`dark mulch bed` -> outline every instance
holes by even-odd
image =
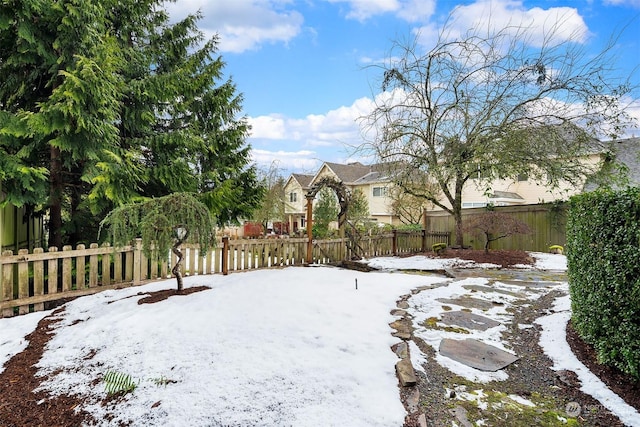
[[[205,286],[200,286],[194,287],[187,288],[180,290],[174,289],[164,290],[148,293],[144,293],[149,295],[138,300],[138,304],[149,304],[154,303],[165,300],[171,296],[180,295],[190,295],[190,294],[210,289],[212,288]],[[141,292],[137,295],[143,295]]]
[[[0,427],[21,427],[28,426],[57,427],[80,426],[83,421],[91,419],[89,415],[78,409],[82,402],[82,398],[66,396],[53,397],[43,392],[33,392],[45,378],[36,376],[37,370],[34,366],[40,359],[44,351],[44,347],[51,337],[51,333],[59,319],[49,316],[40,321],[35,331],[25,337],[29,343],[26,349],[16,355],[5,364],[5,369],[0,375]],[[64,310],[63,306],[54,312],[54,314]]]
[[[478,263],[486,263],[495,264],[503,268],[507,268],[516,265],[532,265],[534,261],[527,252],[516,250],[490,250],[488,253],[483,250],[461,249],[453,249],[449,248],[441,254],[436,254],[432,252],[425,253],[424,255],[436,258],[457,258],[474,261]]]
[[[598,363],[596,353],[593,347],[587,344],[580,338],[570,322],[568,323],[566,338],[573,352],[582,363],[592,372],[597,376],[615,393],[623,399],[626,403],[640,411],[640,381],[632,381],[628,375],[616,368],[604,365]]]

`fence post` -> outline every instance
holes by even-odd
[[[10,301],[14,299],[14,293],[13,284],[14,280],[13,275],[13,264],[4,264],[2,271],[2,275],[0,285],[0,301]],[[0,317],[9,317],[13,316],[13,310],[10,308],[6,308],[0,313]],[[2,252],[2,256],[13,256],[13,250],[7,250]]]
[[[141,251],[142,247],[142,239],[136,237],[135,242],[133,249],[133,284],[135,285],[141,282],[142,255]]]
[[[307,196],[307,207],[306,220],[307,236],[308,240],[307,244],[306,263],[309,265],[313,263],[313,234],[312,230],[313,224],[313,201],[315,197]]]
[[[426,229],[422,229],[421,232],[422,241],[421,242],[421,252],[423,253],[427,251],[427,231]]]
[[[65,292],[72,290],[72,262],[71,257],[67,256],[63,257],[62,264],[62,291]],[[68,252],[72,250],[72,246],[66,245],[63,248],[63,252]]]
[[[397,229],[393,229],[392,232],[392,250],[393,256],[397,256]]]
[[[222,274],[227,276],[228,272],[229,250],[229,240],[228,236],[224,236],[222,239],[223,246],[222,251]]]

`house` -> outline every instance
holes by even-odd
[[[584,156],[584,163],[592,166],[595,175],[585,180],[581,186],[567,182],[561,182],[557,187],[552,188],[544,183],[531,181],[524,174],[513,180],[496,180],[492,182],[487,191],[487,185],[482,185],[471,179],[464,188],[462,197],[463,203],[462,208],[484,207],[490,204],[498,206],[529,205],[567,199],[572,196],[587,191],[594,191],[598,186],[598,172],[612,165],[621,165],[625,170],[629,185],[640,186],[640,138],[630,138],[603,144],[605,149],[598,143],[599,149]],[[620,185],[614,182],[612,188],[624,187],[627,183]],[[617,169],[610,170],[615,173]]]
[[[640,137],[626,138],[628,139],[617,140],[609,144],[610,151],[607,156],[603,159],[605,167],[612,165],[616,165],[624,168],[623,175],[626,175],[628,182],[617,183],[613,183],[612,188],[619,189],[627,185],[636,186],[640,186]],[[591,179],[586,182],[584,187],[584,191],[594,191],[598,186],[597,180]]]
[[[285,203],[285,211],[286,221],[289,225],[290,234],[295,234],[301,229],[305,229],[306,205],[306,200],[305,196],[310,187],[311,182],[314,177],[313,175],[299,174],[292,174],[285,183],[284,187]]]
[[[398,216],[393,214],[389,190],[391,186],[390,180],[384,172],[382,165],[364,165],[358,162],[344,164],[324,162],[315,175],[292,174],[285,183],[285,214],[289,223],[289,229],[295,231],[305,227],[306,213],[306,194],[313,185],[324,178],[330,178],[343,183],[351,191],[361,190],[368,202],[371,220],[391,224],[399,224]]]
[[[36,216],[29,212],[25,206],[19,207],[8,204],[0,208],[0,241],[2,252],[6,250],[12,250],[15,254],[20,249],[31,249],[43,246],[43,220],[42,216]]]

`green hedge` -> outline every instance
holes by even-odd
[[[616,367],[640,380],[640,188],[632,188],[622,191],[599,191],[571,197],[567,221],[567,239],[566,250],[572,309],[572,322],[579,335],[596,349],[600,362]]]

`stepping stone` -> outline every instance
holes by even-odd
[[[496,306],[493,302],[481,299],[473,298],[465,295],[454,299],[446,298],[441,298],[437,299],[437,301],[448,304],[452,304],[461,306],[469,308],[474,308],[482,310],[488,310]]]
[[[519,293],[501,289],[495,288],[489,286],[477,285],[463,285],[463,288],[474,291],[489,293],[497,293],[510,296],[516,297],[521,299],[526,298],[526,295]]]
[[[408,346],[406,342],[407,341],[401,341],[401,342],[391,347],[394,352],[400,359],[404,359],[409,357],[409,353]]]
[[[450,325],[455,325],[469,329],[473,329],[483,331],[485,331],[490,328],[501,325],[500,323],[484,316],[462,311],[442,312],[441,318],[441,322]]]
[[[558,282],[540,281],[536,281],[514,280],[499,280],[500,282],[508,285],[512,285],[519,286],[527,288],[544,288],[558,286],[559,284]]]
[[[403,387],[407,387],[415,385],[417,381],[414,369],[411,363],[409,358],[400,360],[396,364],[396,370],[397,376],[400,382]]]
[[[440,354],[444,356],[479,370],[486,371],[495,371],[500,370],[519,359],[517,356],[490,345],[486,344],[474,339],[457,340],[449,339],[443,339],[440,344],[439,349]]]

